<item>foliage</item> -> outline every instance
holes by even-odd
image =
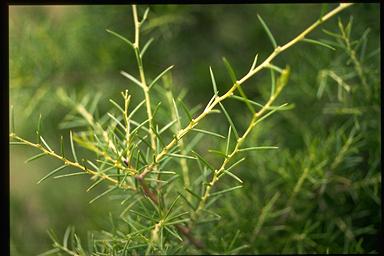
[[[217,81],[213,67],[208,70],[212,85],[212,96],[205,106],[190,107],[185,98],[191,94],[184,91],[175,94],[172,72],[173,66],[163,67],[152,79],[148,77],[144,67],[145,53],[154,44],[151,39],[142,43],[140,33],[144,27],[149,11],[139,14],[133,5],[134,41],[108,28],[108,33],[130,49],[137,64],[137,73],[120,71],[136,89],[123,90],[119,99],[109,99],[111,109],[101,113],[97,106],[100,97],[89,94],[81,98],[62,89],[57,90],[57,95],[72,111],[64,117],[61,128],[70,129],[68,149],[62,136],[57,150],[42,135],[40,118],[37,126],[35,142],[18,137],[11,118],[11,144],[30,146],[39,150],[38,154],[29,158],[27,162],[46,156],[59,160],[60,164],[40,179],[38,184],[52,177],[56,179],[88,174],[92,177],[87,191],[96,190],[105,182],[109,185],[88,202],[92,204],[105,197],[118,201],[124,207],[119,216],[109,215],[111,229],[88,233],[87,242],[82,241],[71,226],[66,229],[62,242],[53,231],[49,233],[55,247],[46,254],[63,252],[72,255],[94,255],[223,253],[227,254],[279,252],[288,253],[301,252],[368,252],[376,250],[371,237],[377,232],[380,213],[380,173],[379,96],[378,62],[368,67],[364,60],[377,57],[377,51],[367,53],[367,33],[357,40],[351,39],[352,19],[346,25],[339,19],[339,32],[323,31],[331,38],[319,41],[307,38],[307,34],[350,4],[342,4],[326,14],[288,43],[279,46],[265,20],[257,16],[273,46],[273,52],[262,61],[256,55],[248,72],[240,77],[226,58],[222,59],[232,84],[228,89]],[[307,125],[297,125],[301,120],[295,120],[288,112],[296,105],[276,103],[285,86],[295,80],[290,67],[281,68],[274,58],[300,42],[312,43],[333,50],[343,50],[344,54],[336,53],[327,67],[319,71],[317,96],[324,104],[323,113],[326,124],[320,118]],[[279,147],[279,135],[287,134],[284,123],[295,123],[300,132],[304,146],[293,153],[288,149]],[[270,87],[260,89],[260,101],[254,101],[245,90],[245,82],[264,69],[270,74]],[[271,115],[279,111],[284,118],[275,131]],[[232,101],[242,105],[244,115],[238,115],[228,106]],[[303,105],[312,103],[303,99]],[[221,127],[210,125],[219,122]],[[276,135],[278,139],[271,139],[271,135]]]

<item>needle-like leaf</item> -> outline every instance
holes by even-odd
[[[71,146],[72,154],[74,158],[75,162],[78,162],[76,153],[73,141],[72,131],[70,131],[70,142]]]
[[[264,21],[261,17],[260,15],[257,15],[258,18],[263,27],[267,34],[269,38],[270,39],[273,46],[275,49],[277,46],[277,44],[275,39],[272,34],[270,30]]]
[[[238,140],[239,137],[238,132],[233,122],[228,113],[221,102],[219,102],[219,104],[223,111],[229,123],[232,128],[235,135]]]
[[[41,184],[40,183],[48,178],[53,175],[67,167],[67,165],[63,165],[55,169],[46,175],[37,182],[37,184]]]

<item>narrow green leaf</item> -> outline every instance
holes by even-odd
[[[88,192],[103,181],[103,179],[100,179],[95,182],[89,187],[87,187],[89,188],[85,191]]]
[[[222,190],[217,192],[212,193],[211,196],[215,196],[225,193],[238,189],[244,187],[241,185],[227,189]]]
[[[225,155],[228,155],[229,151],[230,142],[231,134],[231,128],[233,127],[229,126],[226,145]]]
[[[187,107],[181,98],[179,98],[179,102],[180,102],[182,107],[188,118],[188,121],[191,122],[192,120],[192,115],[189,111]]]
[[[283,69],[271,63],[269,63],[266,67],[270,69],[271,70],[273,70],[281,74],[282,72],[283,74]]]
[[[140,129],[144,130],[145,132],[149,133],[149,130],[145,127],[143,126],[150,121],[148,120],[150,119],[146,119],[145,121],[140,124],[132,120],[130,120],[130,122],[138,126],[136,128],[132,130],[131,134],[133,134]]]
[[[243,158],[242,158],[233,164],[228,168],[226,170],[228,171],[232,169],[237,165],[246,159],[245,158],[244,156]]]
[[[218,95],[218,91],[214,75],[211,67],[209,67],[211,79],[213,87],[214,93],[216,95]]]
[[[328,4],[322,4],[321,7],[320,15],[320,19],[321,21],[324,15],[324,13],[325,15],[328,9]]]
[[[99,169],[92,161],[88,160],[87,159],[88,164],[89,164],[97,171],[99,171]]]
[[[188,211],[186,211],[184,212],[170,216],[168,219],[169,220],[177,219],[178,218],[182,216],[190,214],[190,212]],[[181,195],[180,195],[181,197],[183,196]],[[179,207],[178,209],[180,209]]]
[[[85,172],[74,172],[76,173],[72,173],[60,175],[53,177],[55,179],[63,178],[68,177],[76,176],[80,175],[84,175],[88,173]]]
[[[235,234],[233,238],[229,244],[229,247],[228,245],[227,250],[231,250],[240,233],[240,230],[238,229]]]
[[[111,114],[112,113],[107,112],[108,116],[115,121],[117,125],[119,125],[124,131],[125,129],[125,128],[123,124],[115,117]]]
[[[227,158],[227,155],[223,152],[217,150],[209,149],[208,148],[208,152],[214,153],[224,157],[225,158]]]
[[[238,82],[237,81],[236,75],[234,70],[228,61],[224,56],[222,59],[224,63],[228,73],[229,73],[231,79],[234,84]]]
[[[176,119],[178,123],[179,127],[181,127],[181,122],[179,114],[176,103],[173,97],[172,98],[172,102],[174,110],[175,115],[176,117]]]
[[[273,69],[270,69],[271,83],[271,96],[275,94],[276,82],[275,74]]]
[[[128,117],[128,119],[131,119],[133,116],[145,102],[145,100],[144,100],[140,102],[130,113]]]
[[[120,109],[120,111],[123,115],[125,111],[120,107],[120,105],[113,100],[111,99],[108,100],[111,102],[119,111]]]
[[[185,144],[185,152],[189,153],[191,149],[194,148],[197,143],[199,143],[199,141],[203,138],[203,134],[199,133],[192,139],[192,140]]]
[[[156,82],[170,70],[175,66],[173,65],[169,67],[162,72],[152,81],[148,87],[150,90],[156,83]]]
[[[229,97],[240,101],[246,102],[250,102],[248,103],[255,105],[259,107],[263,107],[263,105],[254,101],[240,97],[236,95],[232,95]]]
[[[73,141],[72,131],[70,131],[70,140],[71,148],[74,159],[76,163],[78,162],[76,153]]]
[[[204,165],[208,167],[209,169],[214,170],[214,167],[205,159],[199,154],[196,152],[192,150],[191,152],[198,158],[195,158],[199,161],[201,161]]]
[[[240,94],[245,100],[244,103],[245,101],[246,105],[252,114],[256,113],[255,112],[255,110],[251,104],[249,103],[248,98],[240,85],[237,87],[237,91],[238,90]]]
[[[184,240],[179,236],[181,235],[177,234],[177,232],[171,230],[169,227],[165,226],[164,227],[169,233],[182,242]]]
[[[268,36],[271,41],[272,44],[275,50],[276,46],[277,48],[277,44],[275,39],[272,34],[270,30],[264,21],[261,17],[260,15],[257,15],[258,18],[263,27],[266,32]]]
[[[40,132],[41,122],[42,116],[40,113],[39,116],[37,128],[36,132],[37,138],[37,143],[40,144]]]
[[[284,104],[279,107],[277,107],[278,108],[272,110],[260,118],[261,119],[255,120],[257,121],[253,124],[255,125],[263,120],[275,112],[280,109],[280,107],[283,107],[289,104],[286,103]]]
[[[239,152],[250,151],[258,150],[269,149],[278,149],[278,147],[274,146],[258,146],[260,147],[255,147],[243,148],[238,150]]]
[[[179,192],[177,193],[182,197],[189,207],[192,207],[190,208],[194,210],[197,208],[191,204],[193,203],[190,203],[186,197],[182,194]]]
[[[176,119],[172,121],[166,125],[161,129],[160,128],[159,134],[162,134],[164,132],[170,127],[178,121]]]
[[[224,169],[223,174],[227,174],[238,181],[238,182],[243,183],[243,181],[238,177],[234,174],[227,170],[225,170]]]
[[[201,197],[194,192],[188,188],[185,187],[184,189],[193,196],[197,199],[198,199],[199,202],[201,199]]]
[[[195,160],[196,158],[191,156],[179,154],[171,153],[167,154],[168,156],[180,158],[191,159]]]
[[[222,103],[220,101],[219,104],[225,115],[229,123],[232,128],[235,135],[238,140],[239,137],[238,132],[233,122],[228,113],[225,109]]]
[[[166,219],[169,215],[176,203],[180,197],[180,195],[178,195],[174,201],[172,203],[168,209],[166,215],[165,213],[164,219]]]
[[[146,51],[150,45],[154,40],[154,38],[150,38],[143,47],[141,51],[140,52],[140,58],[144,58],[143,57]]]
[[[326,34],[331,35],[329,36],[335,37],[341,39],[343,38],[338,34],[334,33],[324,29],[321,30]]]
[[[63,242],[63,247],[66,248],[68,247],[68,240],[71,233],[73,233],[73,229],[74,231],[73,227],[69,226],[70,227],[67,227],[64,235]]]
[[[128,44],[133,49],[135,48],[132,42],[123,36],[115,32],[108,29],[106,29],[106,31],[119,38]]]
[[[27,163],[37,159],[41,157],[46,155],[46,153],[42,152],[44,153],[41,153],[31,157],[24,162]]]
[[[89,109],[88,107],[90,113],[93,114],[94,114],[96,110],[97,104],[99,101],[102,95],[100,92],[97,92],[95,96],[92,101],[92,102],[89,107]]]
[[[226,137],[220,134],[213,132],[205,130],[194,128],[193,127],[192,131],[200,132],[201,133],[210,135],[221,138],[225,139]]]
[[[170,184],[180,177],[179,175],[175,175],[173,176],[169,179],[163,184],[161,185],[159,189],[161,190],[162,189]]]
[[[258,58],[258,54],[256,54],[251,67],[249,72],[253,71],[256,66]]]
[[[131,212],[137,215],[149,220],[154,221],[156,222],[157,220],[151,217],[145,215],[141,213],[134,210],[129,210],[129,212]]]
[[[89,204],[91,204],[100,198],[111,192],[117,188],[118,187],[114,186],[110,188],[105,191],[97,196],[91,200],[90,199]]]
[[[121,71],[120,74],[121,74],[130,80],[134,83],[141,87],[142,88],[144,88],[141,82],[139,81],[134,77],[128,73],[124,71]]]
[[[63,165],[59,167],[50,172],[38,181],[37,184],[41,184],[40,183],[48,178],[53,175],[67,167],[67,165]]]
[[[336,49],[333,47],[323,42],[316,40],[305,38],[301,40],[304,42],[310,43],[314,44],[319,45],[324,47],[335,51]]]
[[[166,225],[173,225],[186,222],[190,221],[190,218],[186,218],[182,219],[166,223]]]

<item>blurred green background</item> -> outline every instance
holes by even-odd
[[[370,29],[365,46],[364,68],[372,96],[366,97],[356,76],[351,76],[349,84],[354,88],[344,101],[337,98],[337,83],[331,79],[324,95],[317,98],[320,70],[334,69],[346,76],[354,71],[340,47],[335,51],[316,45],[300,43],[278,57],[274,64],[284,67],[287,63],[293,72],[290,80],[278,102],[294,103],[295,108],[277,114],[256,131],[252,139],[279,146],[280,150],[251,156],[237,173],[246,181],[244,189],[227,196],[227,201],[218,208],[227,223],[218,226],[208,235],[214,247],[220,233],[233,237],[233,231],[238,229],[243,233],[240,240],[251,244],[248,253],[337,252],[369,252],[378,251],[376,237],[381,217],[380,136],[380,41],[379,4],[357,4],[338,15],[344,24],[353,16],[351,37],[358,40],[366,29]],[[101,93],[99,108],[102,113],[111,107],[108,98],[118,98],[121,91],[129,87],[132,94],[140,95],[134,103],[139,102],[142,96],[119,72],[123,70],[136,72],[135,58],[130,48],[104,30],[109,29],[133,39],[133,24],[130,6],[107,6],[9,6],[10,102],[14,107],[16,134],[34,141],[39,114],[42,113],[42,132],[51,145],[58,148],[60,135],[68,139],[68,131],[60,129],[58,124],[69,110],[61,104],[56,94],[58,88],[80,95]],[[150,5],[149,21],[144,28],[142,43],[152,37],[156,39],[146,54],[144,63],[147,75],[153,78],[167,66],[176,65],[172,71],[176,92],[187,89],[186,103],[190,106],[205,104],[212,96],[208,66],[212,66],[219,86],[223,91],[231,85],[221,59],[223,55],[231,62],[239,76],[247,73],[255,54],[259,52],[259,60],[263,60],[273,49],[256,15],[261,15],[275,36],[278,43],[283,44],[301,32],[319,17],[322,9],[331,9],[337,5],[303,4],[249,5]],[[36,186],[39,179],[56,166],[54,161],[43,158],[25,165],[25,160],[37,152],[23,146],[13,146],[10,151],[11,221],[11,255],[35,255],[49,249],[51,242],[45,230],[52,229],[61,237],[67,225],[74,225],[82,240],[86,240],[87,232],[108,227],[108,214],[120,212],[119,205],[105,198],[89,206],[88,202],[97,192],[87,193],[88,177],[76,177],[59,180],[52,179]],[[282,195],[291,193],[308,160],[316,171],[303,186],[303,193],[299,193],[295,215],[286,222],[283,232],[276,219],[265,220],[264,229],[254,230],[263,207],[278,190]],[[312,195],[326,183],[310,181],[323,180],[355,123],[359,124],[361,137],[334,170],[345,183],[331,182],[325,189],[329,194],[314,199]],[[245,87],[248,96],[253,99],[265,99],[269,88],[269,72],[262,72],[248,82]],[[321,28],[338,33],[338,18],[334,18],[311,34],[311,38],[332,40]],[[242,129],[246,126],[249,116],[241,114],[246,108],[242,105],[228,102],[232,115]],[[206,125],[211,125],[224,134],[227,128],[207,119]],[[338,114],[337,109],[354,108],[354,113]],[[321,214],[318,209],[321,199],[328,208]],[[324,226],[326,219],[335,219],[334,225]],[[327,233],[335,234],[334,238],[320,236]],[[340,186],[350,181],[351,187]],[[258,235],[256,240],[248,234]],[[279,208],[284,209],[284,199]],[[318,166],[325,159],[326,165]]]

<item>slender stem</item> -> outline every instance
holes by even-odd
[[[153,170],[153,167],[176,145],[178,140],[179,140],[194,128],[199,122],[201,120],[210,113],[217,104],[222,101],[231,96],[238,86],[242,85],[246,81],[260,71],[268,66],[274,58],[284,51],[296,44],[317,27],[321,24],[341,11],[346,8],[352,5],[352,2],[347,4],[341,4],[337,7],[325,15],[314,23],[304,31],[283,46],[277,46],[273,52],[260,64],[255,68],[250,70],[245,76],[235,83],[232,86],[225,94],[221,96],[217,96],[213,102],[205,108],[205,109],[200,115],[193,119],[191,121],[185,128],[180,130],[173,140],[166,146],[163,149],[156,157],[154,162],[148,166],[145,170],[141,175],[143,177]]]
[[[149,121],[149,131],[150,135],[151,145],[153,152],[156,152],[156,136],[154,133],[153,120],[153,116],[151,108],[151,100],[149,94],[149,88],[146,82],[145,74],[142,59],[140,56],[139,38],[140,36],[140,28],[141,24],[138,19],[137,10],[136,5],[132,5],[132,7],[135,29],[135,40],[134,44],[133,44],[137,61],[140,77],[141,82],[145,98],[146,108],[147,114]]]
[[[221,177],[228,164],[233,157],[238,153],[241,146],[245,140],[257,123],[257,121],[267,110],[272,104],[280,93],[284,85],[278,87],[275,93],[271,96],[266,104],[257,112],[253,116],[246,130],[242,136],[238,138],[235,146],[231,153],[226,157],[220,167],[213,172],[213,176],[210,182],[206,185],[204,194],[199,202],[198,206],[192,214],[191,219],[193,223],[197,218],[199,213],[204,207],[210,195],[210,192],[212,188]]]

